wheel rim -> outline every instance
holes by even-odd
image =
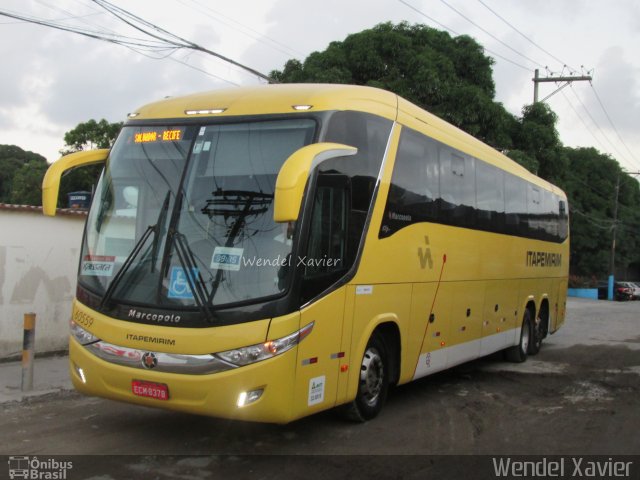
[[[384,366],[382,358],[376,349],[372,348],[368,348],[364,355],[361,367],[360,377],[360,381],[362,398],[367,405],[371,407],[375,406],[378,401],[382,391],[384,374]]]
[[[525,322],[523,325],[523,330],[521,336],[521,346],[522,350],[525,354],[528,350],[530,339],[530,329],[529,322]]]

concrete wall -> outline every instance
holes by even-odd
[[[574,288],[569,288],[567,294],[569,297],[586,298],[598,300],[598,289]]]
[[[0,205],[0,358],[15,356],[22,351],[23,323],[23,313],[32,312],[37,314],[35,348],[37,353],[66,349],[72,298],[75,294],[79,252],[86,214],[62,209],[56,217],[44,217],[40,208]]]

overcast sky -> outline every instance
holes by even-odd
[[[640,54],[640,2],[633,0],[454,0],[262,0],[213,1],[208,0],[112,0],[116,4],[161,27],[262,72],[280,69],[289,58],[304,59],[311,51],[324,50],[329,43],[386,21],[420,23],[474,37],[495,60],[494,71],[498,100],[511,112],[519,116],[524,105],[533,102],[533,69],[540,68],[541,75],[570,73],[565,63],[575,72],[593,72],[593,82],[575,82],[547,100],[559,117],[558,127],[563,144],[570,146],[592,146],[615,157],[628,171],[640,171],[640,136],[637,129],[640,116]],[[90,118],[120,121],[141,105],[160,98],[205,90],[262,83],[258,78],[214,58],[183,50],[162,59],[149,58],[130,49],[0,16],[0,144],[14,144],[43,155],[50,161],[57,159],[65,131]],[[90,0],[3,0],[0,10],[59,21],[72,25],[139,36]],[[540,99],[558,88],[553,84],[541,84]]]

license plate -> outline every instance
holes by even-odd
[[[139,380],[132,380],[132,393],[138,396],[152,398],[159,400],[169,400],[169,393],[168,386],[164,384]]]

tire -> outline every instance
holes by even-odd
[[[343,412],[347,419],[358,422],[363,422],[375,418],[381,410],[386,400],[389,386],[389,359],[387,347],[382,336],[374,332],[368,343],[361,362],[357,395],[355,399],[344,407]]]
[[[532,333],[529,343],[528,351],[528,355],[536,355],[540,351],[542,344],[543,339],[545,338],[546,332],[546,320],[539,317],[538,316],[536,320],[532,325],[531,333]]]
[[[506,359],[511,362],[517,363],[521,363],[526,360],[529,350],[533,331],[530,310],[525,309],[522,325],[520,339],[518,345],[508,348],[505,352]]]

